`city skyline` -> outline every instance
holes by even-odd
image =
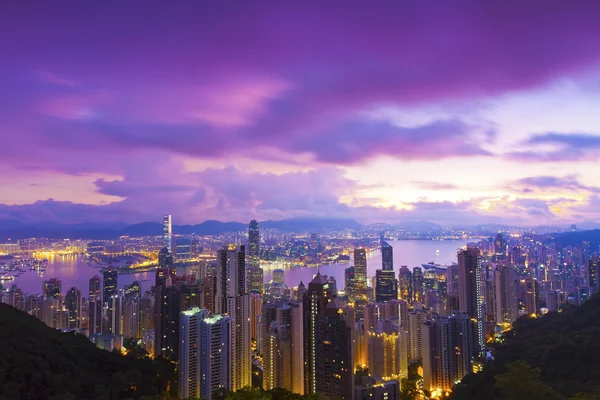
[[[445,224],[493,222],[526,225],[566,225],[600,221],[600,177],[596,167],[600,145],[600,118],[595,110],[600,98],[600,27],[596,17],[600,9],[598,2],[560,3],[460,2],[453,6],[429,2],[381,2],[374,6],[335,1],[324,4],[212,4],[184,2],[168,7],[70,2],[32,7],[22,4],[3,4],[0,45],[5,49],[0,77],[0,131],[4,140],[0,157],[0,221],[82,223],[151,221],[169,209],[178,223],[194,223],[209,219],[246,221],[306,217],[345,217],[364,223],[424,220]]]

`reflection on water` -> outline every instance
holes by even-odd
[[[394,265],[394,270],[397,272],[402,265],[407,265],[411,269],[422,264],[432,262],[439,264],[448,264],[457,261],[457,250],[472,240],[455,240],[439,241],[417,240],[400,240],[398,241],[387,241],[393,247]],[[286,285],[291,286],[297,286],[301,280],[306,286],[311,281],[313,277],[317,272],[317,268],[307,268],[295,268],[285,269],[285,273],[284,277]],[[326,265],[320,268],[321,273],[335,277],[338,289],[343,289],[344,285],[344,270],[354,264],[350,263],[345,263]],[[368,277],[375,276],[375,271],[382,268],[382,259],[380,249],[367,254],[367,261]],[[272,279],[272,269],[268,270],[264,270],[264,278],[267,282]]]
[[[89,284],[89,279],[95,275],[101,276],[101,269],[88,265],[83,256],[79,255],[51,255],[47,257],[48,259],[48,265],[43,274],[33,271],[27,270],[23,275],[18,277],[13,281],[5,286],[15,284],[26,293],[33,294],[42,292],[43,281],[53,278],[59,278],[62,282],[62,290],[64,294],[70,288],[74,286],[83,292],[84,296],[87,296]],[[142,290],[149,290],[152,285],[154,274],[153,272],[143,272],[145,273],[127,274],[119,275],[118,284],[120,288],[131,283],[136,280],[141,282]]]
[[[5,282],[5,286],[15,284],[26,293],[41,293],[43,281],[52,278],[57,278],[61,280],[63,293],[73,286],[77,287],[86,296],[88,292],[89,279],[95,275],[101,276],[101,269],[88,265],[83,257],[79,255],[55,256],[48,256],[48,265],[43,275],[28,270],[11,282]],[[412,268],[431,261],[441,264],[456,262],[456,250],[467,244],[468,240],[444,241],[430,241],[405,240],[388,242],[394,247],[394,269],[396,273],[403,264]],[[297,286],[301,280],[307,286],[317,272],[317,268],[290,268],[285,270],[285,281],[288,286]],[[119,275],[118,284],[120,288],[130,284],[136,280],[140,282],[144,291],[150,289],[154,280],[154,271]],[[352,263],[341,263],[320,267],[321,273],[336,277],[338,288],[342,289],[344,285],[344,269],[352,265]],[[368,254],[368,276],[374,276],[376,269],[381,269],[381,252],[377,250]],[[272,280],[272,269],[264,269],[264,281]],[[184,274],[187,268],[178,268],[177,274]]]

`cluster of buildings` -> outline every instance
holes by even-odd
[[[25,296],[16,286],[3,293],[1,300],[34,315],[53,328],[83,332],[99,346],[107,349],[122,348],[124,338],[138,339],[151,354],[178,361],[180,397],[211,399],[216,391],[222,389],[234,391],[247,386],[261,386],[265,389],[283,388],[298,394],[319,394],[328,398],[397,400],[412,368],[422,377],[417,386],[421,393],[434,397],[451,391],[454,384],[487,360],[486,343],[493,340],[522,315],[536,315],[557,310],[566,302],[580,304],[600,289],[600,258],[586,242],[569,247],[543,242],[535,235],[499,235],[469,245],[457,251],[456,263],[446,266],[427,264],[412,268],[394,265],[394,249],[382,234],[378,243],[382,254],[382,263],[373,276],[368,276],[368,250],[360,247],[353,250],[353,266],[344,270],[344,290],[338,290],[335,278],[317,272],[311,282],[290,288],[284,284],[284,270],[274,270],[272,282],[264,283],[261,261],[261,237],[257,221],[250,221],[247,245],[229,245],[216,250],[216,261],[196,270],[192,275],[177,275],[174,260],[178,245],[172,236],[171,217],[167,215],[152,290],[143,293],[137,281],[119,290],[117,269],[109,268],[90,280],[87,298],[76,287],[64,292],[60,280],[50,279],[44,282],[42,294]],[[315,235],[313,248],[318,250],[318,240]],[[319,258],[317,252],[307,255]]]

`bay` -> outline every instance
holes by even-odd
[[[88,293],[89,279],[96,275],[101,276],[101,269],[89,265],[81,255],[73,255],[65,256],[56,255],[48,257],[48,265],[43,275],[36,272],[27,270],[23,275],[17,277],[12,281],[2,282],[6,289],[15,283],[24,293],[31,294],[42,293],[43,281],[53,278],[61,279],[62,283],[62,293],[66,293],[71,287],[77,287],[86,297]],[[457,250],[472,240],[447,240],[443,241],[421,240],[388,241],[394,250],[394,269],[396,273],[402,265],[406,265],[411,269],[425,263],[448,264],[457,261]],[[307,286],[319,269],[310,267],[300,267],[298,268],[284,268],[285,283],[290,287],[297,286],[301,281]],[[154,271],[136,273],[120,274],[118,278],[118,287],[121,288],[135,281],[141,282],[142,290],[149,290],[154,282]],[[330,264],[319,267],[321,274],[332,276],[336,278],[338,290],[344,288],[344,270],[353,264],[351,260],[347,263]],[[374,276],[377,269],[381,269],[381,253],[379,249],[367,254],[367,261],[368,277]],[[273,268],[264,268],[264,275],[265,283],[272,279]],[[186,272],[186,267],[178,269],[177,273],[182,274]]]

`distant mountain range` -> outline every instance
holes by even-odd
[[[593,230],[582,231],[572,232],[567,232],[556,235],[555,240],[558,243],[564,246],[573,245],[579,244],[585,241],[590,242],[590,247],[592,251],[597,251],[600,246],[600,229],[595,229]]]
[[[139,237],[144,236],[157,236],[162,234],[162,224],[158,222],[146,222],[130,225],[123,223],[95,223],[63,224],[52,222],[43,222],[35,224],[29,224],[11,220],[0,220],[0,242],[36,237],[61,238],[100,239],[113,239],[123,236]],[[320,218],[294,218],[276,221],[268,220],[259,222],[261,229],[277,229],[284,232],[318,232],[324,230],[361,229],[365,228],[382,231],[402,228],[409,231],[418,232],[434,232],[443,230],[444,226],[428,221],[414,221],[408,220],[392,224],[382,223],[363,225],[352,219]],[[215,220],[208,220],[199,224],[193,225],[173,225],[173,233],[180,234],[218,235],[228,232],[245,231],[248,227],[248,223],[234,222],[222,222]],[[491,225],[480,225],[470,228],[481,234],[488,234],[513,228],[506,225],[489,224]],[[591,230],[590,231],[568,232],[556,237],[568,244],[586,232],[596,232]],[[590,241],[597,249],[596,238],[593,233]],[[537,227],[541,230],[551,231],[551,227]],[[564,231],[564,228],[555,228],[557,232]],[[600,226],[590,223],[591,228]],[[600,245],[600,233],[598,240]]]
[[[0,241],[12,240],[35,237],[96,239],[113,239],[123,236],[137,237],[142,236],[157,236],[162,234],[163,227],[161,223],[155,222],[145,222],[132,225],[113,225],[89,223],[72,225],[51,223],[29,224],[24,224],[13,221],[0,221]],[[259,222],[261,229],[278,229],[285,232],[319,231],[325,229],[361,229],[363,225],[351,219],[285,219],[278,221],[270,220]],[[214,220],[208,220],[202,223],[194,225],[173,225],[173,233],[180,234],[218,235],[223,233],[247,230],[249,224],[236,222],[222,222]]]

